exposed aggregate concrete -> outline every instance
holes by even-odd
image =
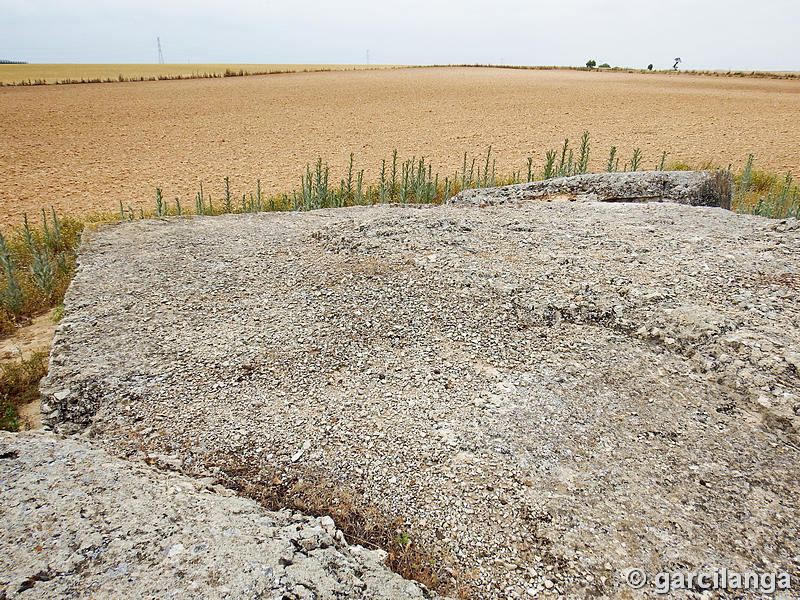
[[[356,494],[361,501],[404,519],[413,542],[436,550],[457,578],[480,598],[641,597],[623,583],[627,568],[641,567],[651,574],[667,569],[717,567],[800,572],[800,446],[800,300],[800,227],[797,221],[773,221],[718,209],[667,204],[546,203],[489,205],[478,203],[437,207],[382,206],[295,213],[153,220],[100,228],[87,233],[55,339],[42,416],[58,432],[81,432],[115,455],[148,457],[185,472],[217,477],[229,462],[249,464],[267,480],[318,476]],[[700,597],[694,590],[671,597]]]

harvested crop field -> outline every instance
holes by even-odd
[[[251,191],[258,177],[267,193],[285,192],[297,187],[302,169],[320,156],[331,164],[333,178],[343,175],[351,151],[368,182],[377,179],[381,158],[389,158],[395,147],[403,158],[424,154],[445,177],[461,166],[463,152],[480,156],[491,143],[499,174],[524,169],[526,157],[531,156],[538,171],[544,162],[544,153],[569,137],[576,143],[584,129],[592,132],[592,170],[603,170],[610,145],[616,145],[623,164],[636,146],[643,150],[643,168],[653,168],[665,150],[669,158],[697,165],[708,163],[741,167],[750,151],[756,155],[756,166],[773,170],[800,169],[796,143],[800,135],[800,81],[608,72],[518,70],[486,68],[422,68],[393,70],[309,73],[195,80],[0,88],[0,119],[4,138],[0,150],[0,227],[19,224],[23,212],[33,213],[52,204],[61,212],[75,215],[117,211],[120,204],[152,208],[155,186],[161,186],[167,199],[179,198],[190,206],[200,181],[219,200],[225,175],[231,178],[234,196]]]

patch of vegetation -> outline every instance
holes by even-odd
[[[683,161],[677,160],[672,160],[667,165],[667,170],[680,171],[692,170],[692,166],[687,163]]]
[[[52,310],[51,319],[54,324],[60,322],[63,317],[64,313],[64,307],[63,302],[56,305]]]
[[[22,323],[34,315],[39,314],[61,302],[75,267],[75,253],[84,223],[74,219],[59,219],[52,207],[49,213],[43,209],[41,225],[37,227],[31,226],[26,215],[20,228],[7,237],[0,233],[0,328],[8,330],[7,323]]]
[[[38,384],[41,379],[47,372],[48,351],[37,351],[28,358],[23,360],[0,363],[0,429],[12,431],[18,431],[20,427],[18,410],[20,406],[33,402],[39,398]]]
[[[589,142],[589,131],[584,131],[581,141],[578,156],[576,157],[574,150],[569,147],[569,138],[565,139],[563,144],[558,152],[554,149],[548,150],[545,155],[546,159],[545,165],[542,174],[542,179],[549,179],[555,177],[561,177],[587,173],[588,169],[590,147]]]
[[[16,409],[11,403],[6,395],[0,395],[0,429],[13,432],[19,431],[19,416]]]

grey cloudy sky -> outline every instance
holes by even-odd
[[[220,1],[150,0],[97,2],[89,0],[0,0],[0,58],[44,62],[157,62],[156,37],[160,35],[167,63],[365,63],[367,49],[373,64],[445,64],[480,63],[582,65],[590,58],[616,66],[668,68],[679,55],[685,69],[733,69],[800,70],[800,3],[795,0],[674,0],[668,3],[645,0],[461,0],[455,3],[436,0],[369,1],[365,0]]]

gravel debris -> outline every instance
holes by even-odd
[[[43,385],[43,420],[57,432],[81,434],[115,455],[140,458],[202,477],[218,477],[229,464],[248,464],[267,479],[331,481],[388,515],[401,517],[414,544],[435,550],[460,586],[479,598],[541,598],[632,597],[623,577],[634,566],[650,572],[708,567],[800,572],[800,330],[800,223],[733,214],[723,209],[662,203],[541,202],[491,205],[474,201],[464,205],[359,207],[298,213],[172,218],[99,227],[86,233]],[[700,597],[690,590],[671,597]]]

